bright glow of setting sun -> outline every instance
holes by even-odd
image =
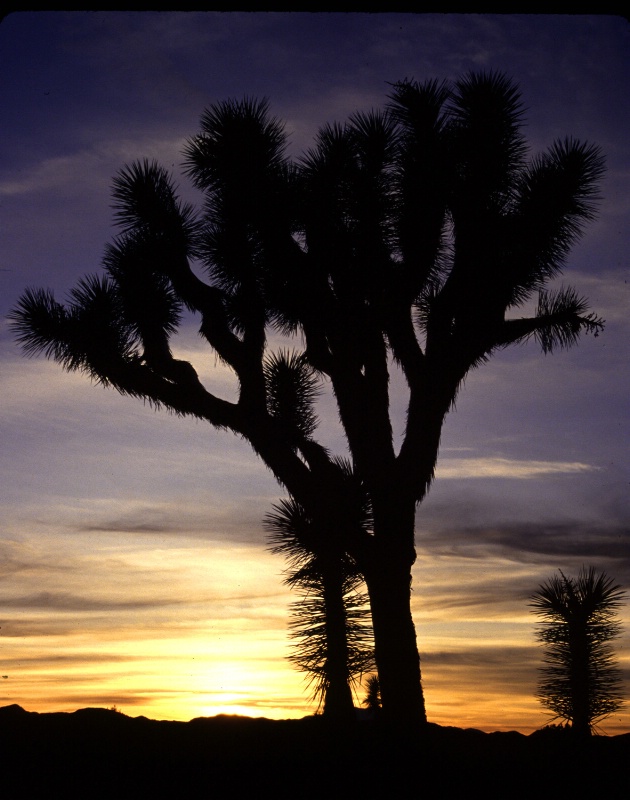
[[[279,719],[301,717],[314,711],[304,677],[286,660],[289,592],[282,584],[282,561],[262,548],[188,540],[188,547],[156,548],[149,537],[141,546],[112,533],[93,541],[78,560],[68,560],[64,574],[21,576],[23,593],[31,596],[33,608],[14,617],[2,630],[5,697],[33,711],[71,711],[85,706],[116,707],[128,715],[185,721],[200,716],[239,714]],[[533,622],[519,599],[466,609],[453,604],[452,571],[457,570],[459,593],[475,582],[476,568],[467,560],[422,559],[423,587],[418,574],[414,590],[414,610],[423,662],[423,677],[429,719],[440,724],[496,730],[517,729],[528,732],[545,723],[546,717],[533,695],[537,652],[532,639]],[[514,583],[528,571],[508,564],[494,563],[495,573]],[[74,575],[73,591],[80,593],[83,609],[74,608],[62,589],[68,572]],[[118,609],[112,607],[120,586],[134,586]],[[623,726],[624,718],[605,725],[610,733]],[[64,550],[63,536],[47,546]],[[49,607],[36,608],[37,597]],[[181,604],[186,603],[186,615],[180,615]],[[357,705],[365,690],[358,688]]]

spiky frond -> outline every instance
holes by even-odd
[[[566,287],[555,292],[545,291],[540,293],[536,314],[536,318],[541,324],[535,329],[535,335],[544,353],[550,353],[556,348],[566,349],[574,345],[582,332],[593,333],[596,337],[603,326],[603,320],[595,315],[587,313],[589,307],[586,299],[578,295],[572,287]]]
[[[322,180],[327,178],[332,184],[335,174],[340,178],[343,173],[347,172],[353,161],[352,136],[347,126],[336,123],[327,123],[320,127],[316,135],[314,146],[308,149],[299,159],[299,164],[303,173],[313,177],[317,176]]]
[[[394,164],[398,149],[397,133],[394,119],[388,113],[375,110],[367,112],[356,112],[349,117],[349,128],[353,138],[356,157],[360,168],[368,175],[379,176]]]
[[[321,226],[351,235],[360,221],[360,209],[367,199],[384,201],[383,192],[385,188],[387,171],[391,166],[395,157],[395,128],[390,118],[385,114],[372,112],[365,114],[355,114],[347,124],[342,126],[337,123],[324,125],[318,132],[315,145],[300,159],[301,177],[305,193],[307,217],[307,236]]]
[[[308,568],[301,577],[298,573],[309,565],[314,565],[316,571],[322,569],[317,565],[327,562],[333,562],[336,569],[339,564],[344,577],[358,574],[356,563],[343,549],[344,531],[333,529],[338,520],[318,521],[299,503],[294,498],[282,499],[272,506],[272,511],[265,515],[263,525],[267,532],[271,552],[283,555],[288,562],[287,584],[299,583],[308,573]],[[367,531],[371,523],[371,516],[367,499],[362,504],[358,497],[351,497],[352,501],[345,513],[339,513],[340,520],[348,522],[347,517],[352,516],[352,525]]]
[[[523,164],[526,147],[520,126],[523,108],[519,89],[514,82],[501,73],[471,72],[456,82],[449,106],[449,153],[455,173],[454,191],[450,201],[458,222],[461,213],[475,213],[504,210],[509,207],[513,196],[513,181]]]
[[[63,364],[65,348],[65,329],[68,317],[66,310],[63,305],[56,301],[52,290],[27,288],[16,306],[9,314],[9,323],[15,334],[16,340],[28,357],[42,355]]]
[[[377,675],[370,675],[366,684],[366,694],[362,702],[362,704],[366,706],[368,710],[374,713],[378,713],[381,709],[380,686],[379,680]]]
[[[393,118],[402,127],[402,134],[406,139],[413,140],[420,145],[420,151],[423,144],[428,144],[438,136],[443,129],[446,120],[445,111],[445,105],[451,95],[451,86],[445,81],[440,81],[432,79],[420,83],[412,79],[406,79],[393,84],[393,91],[389,96],[388,109]]]
[[[73,335],[71,349],[76,353],[82,353],[81,358],[91,370],[98,372],[102,378],[106,378],[106,370],[102,370],[100,366],[108,363],[111,358],[127,360],[134,354],[136,341],[129,326],[125,321],[121,313],[119,297],[110,280],[105,277],[88,276],[79,280],[78,284],[71,290],[70,321],[70,330]]]
[[[448,83],[430,80],[423,83],[407,80],[394,84],[388,108],[399,128],[398,139],[399,145],[396,160],[396,210],[395,225],[401,262],[399,270],[403,278],[403,290],[406,296],[416,299],[431,288],[442,272],[447,193],[447,156],[444,133],[446,118],[445,106],[451,91]]]
[[[300,172],[304,193],[303,212],[307,245],[310,252],[317,257],[319,253],[334,253],[336,247],[343,246],[344,252],[336,254],[336,260],[340,261],[346,253],[350,256],[351,246],[347,237],[352,227],[351,202],[352,185],[356,174],[356,164],[352,135],[347,126],[325,124],[318,132],[314,147],[307,151],[300,160]],[[327,240],[332,235],[332,242]]]
[[[357,167],[349,211],[353,220],[353,247],[354,255],[361,265],[361,272],[357,277],[362,279],[369,299],[374,303],[376,291],[380,294],[383,278],[391,274],[393,249],[396,245],[394,224],[396,213],[396,194],[394,188],[394,170],[398,149],[397,129],[393,118],[386,112],[371,111],[367,113],[356,113],[349,118],[349,129],[352,136]]]
[[[118,298],[109,280],[95,276],[85,276],[71,292],[70,303],[67,308],[56,302],[51,292],[40,290],[27,290],[16,309],[11,313],[11,322],[20,343],[29,355],[43,354],[55,360],[68,371],[82,370],[96,380],[105,384],[109,383],[122,365],[138,357],[136,346],[137,342],[130,327],[122,319]]]
[[[248,196],[258,197],[261,188],[268,184],[270,177],[283,166],[286,137],[282,123],[269,115],[269,104],[266,98],[259,100],[246,97],[240,101],[231,99],[217,103],[204,111],[201,118],[201,133],[190,140],[184,150],[186,170],[197,187],[213,194],[226,194],[235,199],[240,192],[245,192],[240,201],[246,204]]]
[[[281,422],[288,430],[297,432],[301,435],[310,438],[317,426],[317,417],[314,406],[315,401],[320,392],[320,380],[302,353],[281,351],[271,354],[265,361],[263,367],[266,385],[267,407],[270,415]]]
[[[239,216],[223,221],[207,222],[199,252],[214,283],[229,297],[237,297],[244,287],[255,287],[257,292],[261,292],[263,287],[261,276],[265,261],[265,251],[262,237],[255,227]]]
[[[584,224],[593,218],[599,197],[598,186],[606,166],[599,147],[568,138],[554,144],[549,151],[534,158],[528,168],[522,171],[516,185],[517,201],[510,233],[513,247],[512,284],[511,304],[516,305],[528,298],[532,291],[542,289],[545,283],[559,274],[570,249],[583,232]]]
[[[135,162],[123,168],[113,180],[114,215],[116,222],[122,229],[123,235],[131,233],[149,235],[164,248],[176,249],[185,255],[194,255],[196,248],[198,232],[198,225],[193,207],[189,204],[181,204],[176,195],[176,190],[167,171],[156,162],[145,159],[140,162]]]
[[[530,602],[533,612],[549,621],[568,622],[580,620],[597,623],[612,619],[623,603],[626,594],[625,590],[603,571],[599,575],[593,566],[588,568],[582,567],[577,578],[566,577],[561,571],[544,583],[532,597]]]
[[[168,337],[177,331],[180,322],[183,304],[165,273],[163,262],[165,254],[159,242],[141,233],[135,233],[119,237],[112,243],[107,245],[103,261],[107,273],[110,277],[119,297],[121,312],[129,325],[143,341],[157,333]]]
[[[324,704],[326,693],[330,685],[329,658],[330,650],[327,632],[327,615],[322,578],[318,582],[313,582],[302,598],[291,605],[290,636],[294,642],[293,651],[288,658],[300,670],[306,673],[307,683],[311,689],[313,699],[320,707]],[[345,624],[347,647],[347,667],[349,683],[356,690],[362,675],[374,669],[373,633],[369,620],[368,596],[354,588],[344,588]]]
[[[294,169],[284,155],[286,140],[283,125],[269,114],[268,101],[245,98],[241,101],[229,100],[215,104],[205,111],[201,120],[201,133],[189,140],[184,151],[186,172],[205,194],[204,227],[198,252],[213,283],[225,293],[227,313],[235,332],[242,334],[247,327],[263,325],[272,318],[286,322],[278,308],[289,294],[286,290],[286,271],[299,251],[292,237],[295,228],[296,200]]]
[[[263,525],[267,532],[270,545],[271,552],[284,555],[288,563],[289,572],[296,572],[312,560],[313,554],[318,548],[319,538],[314,528],[311,516],[307,512],[294,498],[283,498],[277,504],[272,505],[273,511],[265,515]]]

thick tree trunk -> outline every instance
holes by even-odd
[[[400,726],[426,723],[426,714],[421,679],[420,661],[411,609],[411,568],[415,560],[415,549],[413,545],[413,533],[415,508],[413,503],[407,503],[409,508],[390,509],[387,531],[379,531],[375,520],[375,546],[365,570],[365,576],[370,599],[374,632],[375,654],[379,679],[384,720]]]
[[[574,732],[586,737],[591,734],[590,684],[589,679],[589,655],[586,622],[578,622],[569,624],[569,635],[571,660],[570,671],[571,694],[573,715],[572,726]]]

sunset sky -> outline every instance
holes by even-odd
[[[605,570],[630,591],[630,319],[630,103],[630,25],[620,16],[398,14],[33,12],[12,14],[0,23],[0,111],[4,144],[0,153],[0,706],[17,702],[29,711],[68,711],[87,706],[116,706],[128,715],[181,720],[224,712],[285,719],[313,712],[303,677],[286,661],[288,608],[294,597],[283,584],[283,559],[268,552],[261,518],[284,493],[244,441],[209,425],[160,413],[41,358],[26,360],[14,342],[5,317],[27,287],[51,287],[61,301],[79,277],[99,271],[105,243],[113,238],[110,180],[124,163],[154,157],[174,174],[185,199],[199,200],[181,172],[181,150],[208,105],[227,98],[269,97],[271,111],[286,123],[294,157],[309,147],[319,126],[384,104],[392,82],[405,78],[455,78],[470,70],[500,70],[521,85],[532,155],[566,134],[600,145],[608,161],[599,214],[572,253],[562,280],[590,299],[593,310],[607,321],[605,331],[571,350],[544,357],[534,343],[505,351],[470,376],[444,428],[438,474],[428,499],[418,510],[413,600],[429,719],[439,724],[530,732],[548,720],[534,696],[540,657],[527,597],[558,569],[575,575],[583,563]],[[191,321],[179,335],[176,355],[192,359],[206,385],[228,398],[234,390],[232,377],[203,346]],[[322,437],[338,454],[345,451],[331,399],[323,396]],[[630,603],[620,612],[625,628],[617,649],[630,701]],[[630,732],[630,705],[601,725],[606,733]],[[404,419],[402,382],[394,373],[392,411],[400,433]]]

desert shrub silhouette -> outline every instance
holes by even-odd
[[[584,735],[591,734],[597,722],[618,710],[622,704],[622,687],[621,674],[616,664],[611,641],[620,635],[621,625],[615,615],[625,596],[625,592],[605,572],[597,573],[594,567],[583,567],[576,578],[568,577],[561,571],[539,587],[530,602],[533,613],[542,618],[536,636],[544,647],[544,655],[537,695],[541,703],[553,713],[554,718],[569,721],[572,731]]]

